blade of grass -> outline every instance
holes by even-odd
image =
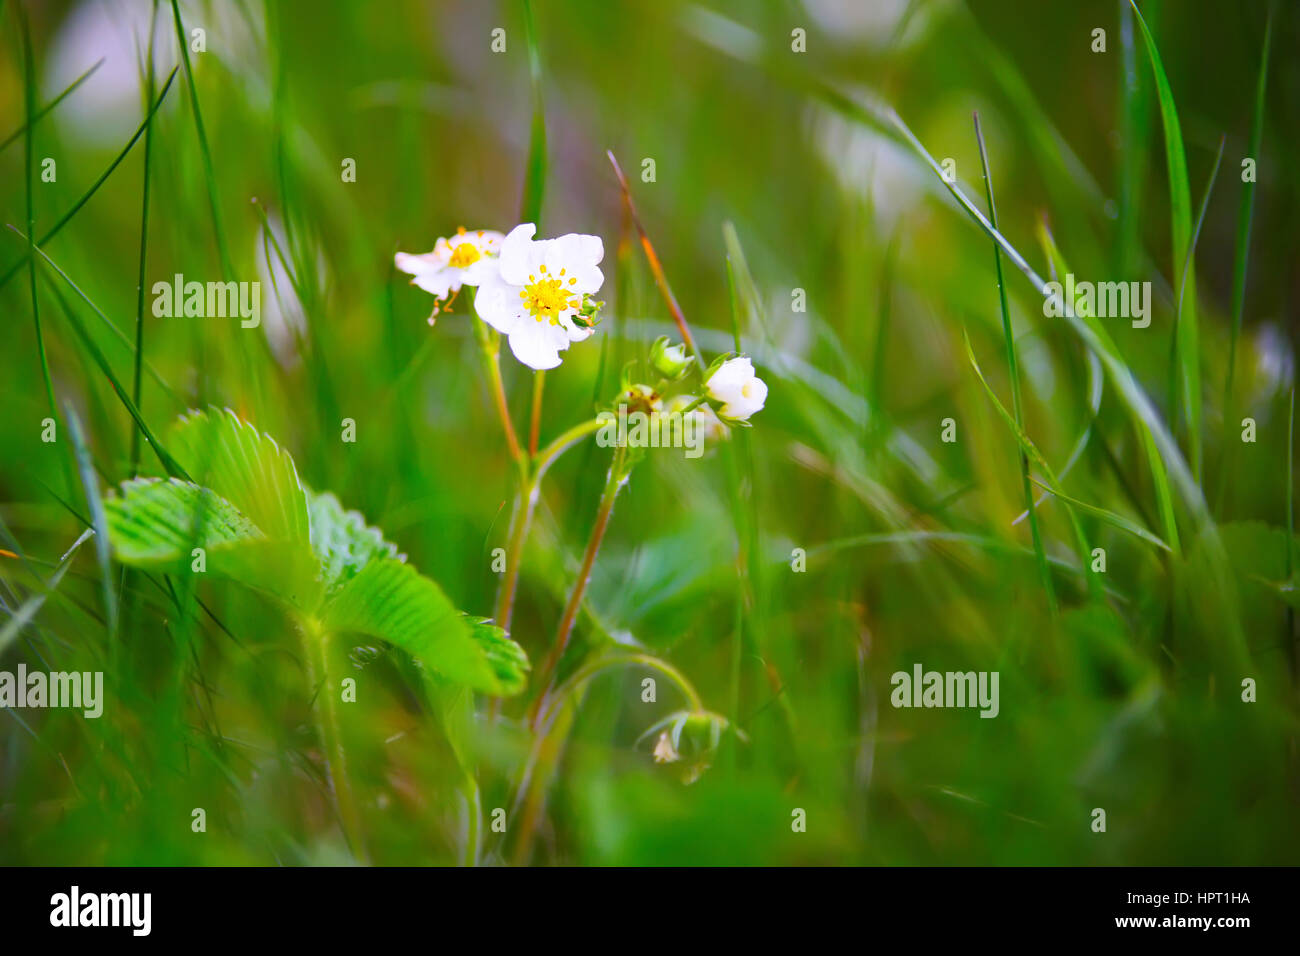
[[[1107,374],[1137,427],[1150,430],[1154,441],[1151,468],[1158,481],[1168,481],[1171,474],[1180,494],[1198,520],[1209,521],[1209,514],[1199,482],[1195,480],[1180,449],[1149,399],[1135,380],[1104,328],[1064,309],[1061,294],[1049,288],[1009,240],[990,223],[956,183],[950,182],[939,164],[896,112],[881,102],[860,103],[828,84],[808,75],[769,64],[783,75],[790,76],[810,95],[822,101],[845,117],[868,126],[912,150],[933,173],[971,219],[998,244],[1012,263],[1065,319],[1075,333],[1102,361]],[[722,46],[729,54],[746,61],[754,60],[752,45],[735,34],[732,44]]]
[[[547,171],[547,131],[542,83],[540,50],[531,0],[522,0],[529,71],[531,85],[532,109],[529,146],[526,163],[519,221],[535,223],[540,231]]]
[[[1000,308],[1010,377],[1015,421],[1019,430],[1024,431],[1024,414],[1016,349],[1002,267],[1001,253],[995,242],[993,249]],[[1028,457],[1021,448],[1018,455],[1023,489],[1033,545],[1050,611],[1054,616],[1057,612],[1057,604],[1045,551],[1043,545],[1030,482]],[[997,229],[997,214],[985,143],[977,111],[973,117],[974,129],[979,149],[990,222]]]
[[[18,10],[24,61],[24,106],[26,119],[24,141],[25,155],[24,176],[28,253],[27,259],[30,296],[39,359],[51,418],[57,420],[59,416],[55,399],[40,315],[36,278],[35,260],[31,253],[34,248],[35,220],[33,186],[35,172],[33,132],[35,112],[35,88],[34,65],[29,25],[25,7],[19,4]],[[67,489],[70,495],[74,485],[70,471],[67,475]]]
[[[520,222],[533,222],[540,232],[547,171],[547,133],[541,71],[540,51],[531,0],[522,0],[533,109],[530,130],[530,139],[521,201]],[[544,369],[534,372],[528,444],[528,454],[534,458],[537,454],[546,375]]]
[[[204,172],[211,214],[223,279],[228,280],[233,279],[233,271],[220,216],[213,163],[202,116],[191,64],[187,39],[177,0],[171,0],[174,21],[182,64],[185,72]]]
[[[78,88],[87,80],[105,63],[106,59],[101,57],[49,103],[34,114],[29,122],[33,123],[37,122],[54,109],[66,98]],[[2,151],[26,132],[30,125],[26,121],[0,144],[0,151]]]
[[[1222,135],[1212,170],[1202,200],[1190,245],[1180,274],[1175,317],[1175,335],[1171,342],[1169,383],[1170,381],[1170,409],[1174,406],[1179,374],[1176,351],[1171,345],[1177,341],[1176,330],[1182,319],[1187,279],[1192,267],[1195,251],[1208,206],[1218,173],[1226,140],[1226,135]]]
[[[962,333],[968,360],[994,408],[1010,429],[1028,458],[1043,471],[1053,492],[1060,488],[1059,479],[1035,444],[1006,409],[985,377],[975,355],[967,330],[963,328]],[[1090,550],[1082,526],[1071,509],[1068,513],[1073,531],[1080,551],[1082,565],[1085,569],[1089,567]],[[1089,589],[1096,589],[1095,575],[1088,573]]]
[[[1294,536],[1295,532],[1294,515],[1294,426],[1295,390],[1293,385],[1289,395],[1287,460],[1286,471],[1286,503],[1287,529],[1285,563],[1285,581],[1292,581],[1294,570]],[[1294,606],[1288,603],[1286,626],[1286,640],[1292,644],[1291,664],[1293,682],[1300,676],[1300,642],[1296,639]]]
[[[69,305],[56,291],[56,296],[65,314],[82,344],[108,380],[122,403],[134,420],[169,475],[189,480],[189,476],[158,441],[130,397],[122,387],[103,354]],[[39,248],[35,246],[35,252],[94,310],[102,316],[102,312],[98,308],[60,267]],[[10,224],[9,229],[19,232]]]
[[[736,559],[737,583],[735,598],[730,666],[728,719],[733,727],[739,726],[742,686],[742,667],[746,614],[746,608],[752,605],[749,589],[749,555],[752,529],[749,525],[747,513],[743,506],[743,494],[740,475],[733,450],[728,448],[726,459],[729,498],[737,539]],[[733,264],[729,257],[726,263],[729,300],[736,354],[741,354],[741,334]],[[735,748],[728,748],[729,770],[735,771]]]
[[[140,243],[138,262],[138,277],[132,400],[138,409],[142,403],[142,370],[144,350],[144,317],[150,190],[150,176],[152,145],[152,121],[148,118],[146,127],[143,162]],[[153,101],[155,84],[154,59],[155,27],[157,19],[157,5],[156,0],[152,8],[149,37],[144,69],[147,73],[144,102],[146,107]],[[130,458],[130,473],[132,477],[138,476],[141,432],[138,428],[132,431]]]
[[[30,623],[49,597],[54,593],[70,566],[77,550],[84,542],[92,536],[92,531],[88,527],[62,557],[57,568],[45,582],[41,593],[33,595],[14,611],[11,617],[0,630],[0,656],[4,653],[9,644],[14,640],[26,625]]]
[[[1231,428],[1235,417],[1233,411],[1236,358],[1242,325],[1246,281],[1249,257],[1256,183],[1253,178],[1243,184],[1239,205],[1232,287],[1232,320],[1224,395],[1224,414],[1225,428]],[[1274,7],[1271,3],[1265,29],[1252,118],[1248,154],[1258,166],[1261,147],[1267,78]],[[1221,471],[1216,501],[1221,509],[1228,470],[1226,466]]]
[[[1087,423],[1068,456],[1065,464],[1057,474],[1062,480],[1067,476],[1079,459],[1087,446],[1091,437],[1094,423],[1099,410],[1103,391],[1103,373],[1098,359],[1092,351],[1085,352],[1088,366],[1089,411]],[[1024,511],[1011,524],[1018,524],[1028,517],[1029,511]],[[1045,494],[1039,496],[1034,506],[1041,504],[1047,498]]]
[[[36,245],[43,246],[49,243],[95,194],[125,158],[133,146],[144,133],[148,125],[166,97],[179,67],[172,70],[157,99],[153,104],[151,109],[131,138],[106,169],[92,185],[64,215],[43,235],[39,239]],[[0,290],[29,260],[29,254],[25,254],[10,267],[0,279]]]
[[[83,490],[95,535],[95,550],[99,566],[105,611],[108,624],[108,636],[110,651],[117,645],[115,639],[118,627],[118,605],[112,579],[111,554],[106,515],[90,453],[80,421],[71,405],[67,404],[64,409],[77,462]]]
[[[1166,535],[1177,552],[1179,538],[1173,506],[1173,496],[1165,460],[1172,445],[1175,477],[1180,478],[1180,487],[1189,505],[1199,516],[1208,521],[1208,512],[1198,486],[1193,482],[1186,465],[1172,438],[1138,386],[1132,382],[1131,376],[1105,330],[1090,313],[1080,310],[1076,321],[1094,332],[1099,341],[1104,342],[1111,353],[1112,361],[1123,368],[1129,382],[1147,405],[1151,418],[1139,417],[1135,422],[1135,428],[1139,433],[1151,472]],[[1070,270],[1045,223],[1040,225],[1040,241],[1049,260],[1054,263],[1060,274],[1068,274]]]
[[[1119,151],[1119,189],[1114,268],[1120,275],[1130,275],[1139,267],[1141,246],[1140,229],[1145,163],[1149,138],[1150,97],[1137,66],[1137,55],[1132,9],[1127,0],[1116,0],[1119,8],[1121,45],[1120,104],[1123,149]]]
[[[1114,512],[1088,503],[1053,488],[1046,483],[1033,478],[1034,483],[1073,507],[1083,511],[1115,527],[1125,531],[1167,552],[1172,552],[1171,547],[1158,537],[1137,523]]]
[[[1153,70],[1165,139],[1167,168],[1169,181],[1174,264],[1189,263],[1183,282],[1186,295],[1185,303],[1174,331],[1182,382],[1182,403],[1188,426],[1193,478],[1200,484],[1202,467],[1202,408],[1199,339],[1199,328],[1197,316],[1195,275],[1189,261],[1192,244],[1191,200],[1186,158],[1174,97],[1154,39],[1134,0],[1130,0]]]
[[[798,740],[798,721],[791,699],[784,692],[785,683],[776,665],[769,657],[769,644],[766,627],[765,591],[761,577],[761,537],[758,507],[754,492],[756,477],[752,442],[747,429],[739,429],[735,449],[728,447],[726,455],[730,497],[737,534],[738,595],[744,599],[743,608],[749,611],[742,621],[738,605],[737,627],[747,622],[752,639],[754,652],[763,665],[764,676],[790,733],[792,742]],[[738,354],[742,352],[741,308],[766,339],[766,327],[762,321],[761,298],[734,224],[727,220],[723,225],[724,247],[726,251],[732,324],[732,343]],[[707,367],[701,358],[697,358],[703,368]]]

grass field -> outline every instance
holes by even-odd
[[[1291,3],[950,0],[266,2],[0,0],[0,301],[4,323],[0,459],[0,864],[1295,864],[1300,847],[1300,647],[1295,626],[1293,427],[1300,192],[1287,160],[1300,146],[1300,18]],[[713,409],[698,457],[680,448],[605,447],[596,414],[621,405],[664,413],[699,402]],[[446,246],[460,293],[449,302],[412,283],[400,257],[471,240],[482,229],[504,234],[494,247]],[[101,712],[35,703],[23,673],[102,674]],[[997,677],[983,706],[941,706],[909,681],[930,671]],[[565,261],[576,292],[528,274]],[[526,360],[543,334],[558,334],[554,363]]]

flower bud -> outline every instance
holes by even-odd
[[[657,733],[653,754],[655,762],[661,764],[680,763],[683,782],[689,784],[695,782],[712,763],[725,732],[734,732],[741,741],[748,739],[722,715],[708,711],[677,711],[655,723],[642,735],[642,739]]]
[[[654,368],[667,378],[672,379],[679,378],[687,372],[694,363],[694,357],[688,353],[683,342],[670,346],[668,336],[660,336],[652,345],[650,356],[650,361]]]

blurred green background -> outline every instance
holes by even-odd
[[[980,112],[1001,230],[1043,277],[1051,271],[1037,235],[1044,224],[1079,278],[1153,282],[1151,327],[1103,319],[1119,353],[1187,454],[1192,436],[1166,396],[1181,263],[1174,260],[1166,151],[1150,61],[1125,3],[904,0],[697,3],[536,0],[534,10],[547,150],[541,234],[594,233],[604,238],[606,321],[547,376],[542,443],[583,419],[617,390],[619,370],[674,328],[628,225],[605,150],[616,154],[679,303],[708,356],[733,348],[724,223],[733,223],[754,285],[738,281],[743,345],[772,391],[752,427],[699,461],[662,451],[639,464],[615,509],[564,671],[624,643],[668,661],[738,727],[696,783],[653,761],[643,730],[684,704],[667,680],[643,703],[640,667],[616,668],[592,680],[538,783],[546,799],[533,838],[519,851],[516,792],[530,743],[522,699],[478,705],[474,730],[483,813],[507,809],[507,833],[485,833],[482,860],[591,864],[1277,864],[1297,861],[1300,781],[1288,501],[1288,405],[1295,364],[1297,189],[1288,158],[1300,147],[1299,17],[1288,2],[1275,11],[1234,395],[1225,402],[1241,197],[1268,6],[1195,0],[1143,4],[1177,103],[1195,216],[1224,136],[1222,163],[1195,246],[1206,464],[1200,481],[1227,563],[1185,502],[1175,504],[1181,544],[1170,553],[1080,510],[1083,534],[1108,557],[1100,595],[1088,591],[1066,504],[1048,497],[1038,510],[1060,612],[1049,610],[1026,523],[1017,444],[966,360],[963,329],[1001,402],[1012,405],[991,245],[915,154],[844,105],[878,100],[892,106],[936,159],[951,158],[968,197],[986,208],[972,111]],[[394,251],[423,251],[459,226],[507,230],[518,222],[534,102],[523,4],[516,2],[268,3],[181,3],[185,28],[207,31],[191,69],[211,158],[215,214],[184,66],[152,121],[146,283],[185,277],[263,282],[263,322],[153,317],[145,295],[142,415],[157,430],[188,407],[229,406],[290,450],[305,481],[363,512],[465,611],[490,616],[515,484],[462,301],[429,328],[430,298],[393,271]],[[296,644],[277,609],[226,581],[204,581],[190,640],[162,577],[118,572],[124,623],[111,639],[89,546],[0,655],[0,668],[102,669],[113,642],[120,660],[99,721],[55,709],[0,714],[0,863],[343,863],[351,858],[333,811]],[[55,400],[80,416],[103,490],[131,476],[133,422],[66,314],[72,310],[121,382],[132,381],[144,172],[143,137],[44,249],[103,316],[43,262],[36,271],[40,324]],[[145,117],[143,69],[154,6],[146,0],[27,3],[38,108],[103,57],[103,65],[32,128],[35,233],[42,238],[110,166]],[[381,865],[458,862],[466,815],[445,736],[398,651],[370,643],[342,650],[365,691],[347,711],[346,734],[370,858]],[[1085,347],[1004,257],[1029,435],[1059,474],[1085,432],[1089,437],[1061,482],[1071,496],[1167,536],[1142,437],[1108,378],[1096,410]],[[0,429],[0,588],[6,620],[46,587],[87,511],[66,440],[40,441],[49,403],[25,265],[0,288],[5,330]],[[588,439],[550,470],[525,555],[512,633],[538,668],[549,648],[593,520],[610,453]],[[891,707],[889,675],[919,662],[931,670],[999,671],[1000,715]],[[23,129],[26,72],[17,0],[0,8],[0,137]],[[0,149],[0,221],[27,231],[25,138]],[[502,369],[516,427],[526,432],[533,373],[502,352]],[[155,19],[157,81],[178,63],[177,29],[168,3]],[[2,231],[0,276],[23,263],[24,239]],[[340,442],[342,418],[356,420],[356,444]],[[959,440],[940,442],[940,420],[952,417]],[[1240,441],[1244,416],[1259,426],[1255,444]],[[206,808],[207,832],[191,832],[194,807]],[[40,181],[42,158],[56,159],[56,181]],[[1257,681],[1257,702],[1242,702],[1242,679]]]

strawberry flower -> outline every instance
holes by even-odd
[[[534,240],[536,226],[529,222],[515,227],[501,242],[497,269],[479,284],[474,307],[485,322],[507,337],[512,352],[520,362],[539,371],[559,366],[560,354],[573,343],[591,336],[595,310],[600,304],[590,297],[600,289],[604,277],[598,265],[603,257],[603,240],[593,235],[569,234],[554,239]]]
[[[764,406],[769,387],[756,375],[751,359],[743,356],[725,360],[708,378],[704,384],[709,398],[724,403],[718,413],[722,418],[734,421],[746,421]]]
[[[462,226],[454,236],[438,239],[433,250],[425,254],[413,254],[398,252],[395,257],[395,265],[401,271],[414,276],[410,283],[435,296],[439,303],[434,312],[435,315],[446,307],[464,285],[478,286],[495,273],[497,266],[497,257],[504,239],[500,232],[487,230],[467,231]]]

